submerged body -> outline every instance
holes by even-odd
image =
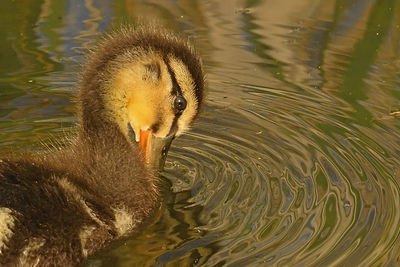
[[[131,232],[158,207],[157,175],[149,165],[162,166],[171,141],[176,136],[186,131],[197,115],[202,101],[203,75],[200,60],[188,43],[168,34],[153,30],[135,30],[128,28],[107,38],[92,54],[83,74],[79,96],[79,123],[77,135],[66,148],[39,155],[0,159],[0,265],[70,265],[78,263],[106,245],[112,240]]]
[[[41,158],[27,158],[3,160],[0,165],[0,265],[12,264],[25,266],[39,264],[38,266],[57,264],[70,265],[80,261],[106,245],[110,241],[131,231],[157,207],[157,178],[143,163],[139,153],[126,148],[124,144],[113,142],[113,148],[106,140],[93,146],[81,140],[64,151]]]

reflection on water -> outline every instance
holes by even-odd
[[[136,16],[146,16],[160,21],[168,27],[188,34],[200,50],[206,66],[209,91],[207,103],[199,120],[191,132],[175,141],[164,172],[165,182],[170,185],[163,197],[164,208],[160,218],[146,226],[137,234],[88,260],[87,265],[94,266],[112,264],[120,265],[189,266],[197,264],[207,266],[264,266],[269,264],[299,266],[326,265],[394,266],[400,264],[399,236],[400,232],[399,201],[400,123],[389,113],[400,110],[400,2],[393,0],[367,0],[222,1],[148,1],[120,0],[111,5],[109,1],[34,1],[8,1],[0,4],[7,14],[0,17],[2,23],[0,48],[0,139],[2,151],[65,134],[75,123],[73,98],[79,64],[84,60],[83,53],[112,22],[128,21]]]

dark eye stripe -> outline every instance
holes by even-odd
[[[177,113],[179,114],[176,114],[174,118],[169,132],[167,136],[169,136],[176,133],[178,131],[178,127],[177,123],[179,118],[181,114],[182,113]]]
[[[168,59],[164,58],[164,61],[166,65],[172,81],[172,95],[176,96],[177,95],[182,95],[182,90],[178,83],[176,79],[175,74],[172,69],[169,63]]]
[[[178,96],[182,97],[182,90],[178,83],[176,79],[175,74],[171,67],[169,63],[169,60],[165,57],[164,56],[164,61],[167,67],[169,74],[171,78],[172,84],[172,93],[171,91],[172,96]],[[181,116],[182,112],[177,112],[173,120],[168,136],[172,134],[175,134],[178,130],[178,125],[177,125],[179,117]]]

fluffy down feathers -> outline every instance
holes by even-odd
[[[200,59],[188,43],[169,34],[151,29],[137,29],[125,28],[118,33],[112,34],[102,42],[89,57],[89,61],[84,68],[78,98],[78,124],[76,137],[71,138],[72,142],[61,149],[39,154],[4,158],[0,161],[0,266],[16,265],[51,266],[76,264],[106,245],[112,240],[122,235],[129,233],[158,207],[158,199],[157,176],[147,167],[134,141],[130,140],[121,128],[120,123],[105,115],[104,94],[100,89],[108,77],[110,62],[128,50],[155,51],[161,61],[171,57],[185,65],[190,74],[194,92],[190,92],[200,106],[202,101],[204,81]],[[160,78],[160,67],[145,66],[150,72],[147,77]]]

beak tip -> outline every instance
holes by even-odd
[[[145,162],[152,168],[158,171],[162,171],[165,164],[166,159],[171,143],[174,138],[173,135],[165,137],[158,137],[152,134],[151,130],[142,131],[141,129],[140,134],[139,149],[143,154],[145,158]]]

